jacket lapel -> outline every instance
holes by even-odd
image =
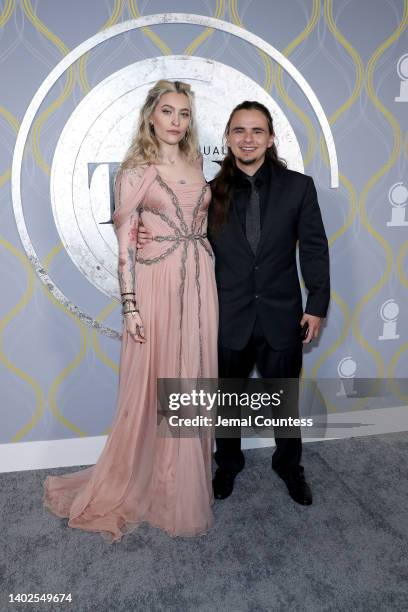
[[[243,247],[244,247],[247,252],[251,257],[255,257],[255,256],[244,232],[235,206],[233,206],[233,211],[232,209],[233,215],[233,221],[239,233],[239,238],[242,242]]]
[[[268,193],[262,226],[261,234],[256,254],[258,257],[267,240],[269,236],[269,239],[273,233],[273,224],[272,222],[274,213],[278,208],[279,203],[284,194],[285,180],[284,170],[283,170],[278,166],[272,166]]]

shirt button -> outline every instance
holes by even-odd
[[[255,294],[255,298],[258,299],[259,298],[259,294]]]
[[[257,264],[255,267],[254,265],[254,270],[258,270],[259,268],[259,267]]]

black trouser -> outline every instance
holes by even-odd
[[[298,378],[302,367],[302,343],[288,349],[277,351],[272,349],[267,342],[258,321],[256,321],[250,340],[242,350],[234,350],[224,347],[220,343],[218,348],[219,378],[248,378],[255,364],[260,375],[264,378]],[[285,471],[299,465],[302,451],[301,437],[286,438],[275,436],[276,449],[272,457],[272,467],[278,471]],[[216,447],[215,460],[220,468],[235,472],[239,472],[244,467],[245,461],[244,456],[241,450],[241,438],[216,438]]]

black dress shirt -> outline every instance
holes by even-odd
[[[246,210],[250,200],[251,188],[251,184],[246,174],[238,168],[236,168],[236,185],[232,196],[231,207],[237,215],[245,236],[246,234]],[[260,218],[261,230],[263,225],[263,221],[268,200],[269,185],[271,174],[270,162],[265,160],[261,167],[257,170],[253,177],[255,181],[255,186],[259,192],[260,208]]]

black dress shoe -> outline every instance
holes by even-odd
[[[217,467],[213,481],[213,485],[214,497],[217,499],[224,499],[230,496],[233,490],[234,482],[236,476],[236,472],[228,471]]]
[[[312,494],[311,489],[305,479],[304,473],[304,469],[302,466],[298,466],[286,472],[280,472],[275,470],[280,477],[284,481],[287,486],[289,493],[293,500],[302,505],[312,505]]]

